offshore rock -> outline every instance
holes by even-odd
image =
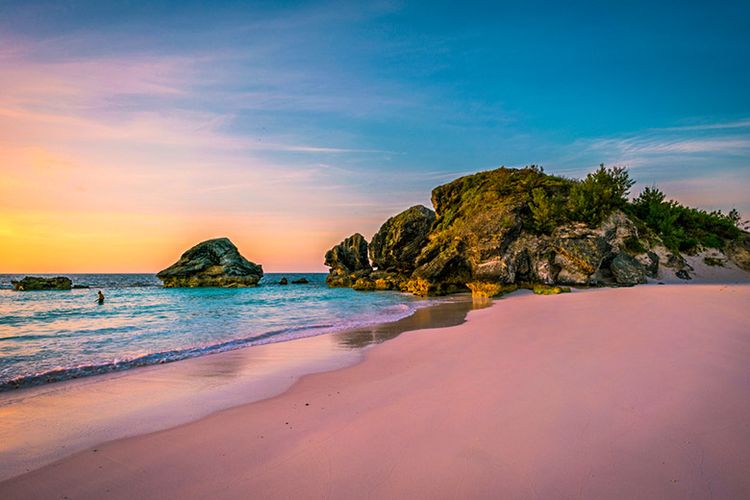
[[[185,252],[175,264],[159,272],[156,276],[163,281],[164,287],[238,287],[255,286],[263,276],[262,266],[256,264],[249,261],[242,256],[235,245],[227,238],[217,238],[202,242]]]
[[[303,277],[294,280],[290,283],[295,284],[309,284],[309,280]]]
[[[66,277],[57,277],[49,278],[41,277],[27,276],[20,280],[14,280],[10,282],[14,290],[19,291],[55,290],[70,290],[72,287],[72,281]]]
[[[388,219],[373,237],[369,247],[369,253],[373,266],[379,270],[404,274],[410,274],[416,267],[416,260],[425,245],[432,226],[436,218],[435,212],[421,205],[416,205]]]
[[[367,276],[372,270],[368,256],[368,244],[364,237],[359,233],[355,233],[328,251],[325,256],[325,265],[330,268],[329,274],[325,281],[332,287],[351,287],[359,278]]]

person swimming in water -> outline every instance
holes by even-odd
[[[104,303],[105,297],[101,290],[99,291],[98,292],[98,296],[97,300],[98,304],[102,305]]]

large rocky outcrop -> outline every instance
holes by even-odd
[[[54,290],[70,290],[72,287],[72,281],[66,277],[53,277],[49,278],[43,277],[27,276],[20,280],[12,280],[11,284],[14,290],[21,291]]]
[[[332,248],[325,254],[325,265],[329,267],[330,271],[326,280],[330,287],[350,287],[360,278],[369,274],[372,270],[368,256],[368,244],[364,237],[360,234],[356,233]]]
[[[461,290],[470,281],[507,284],[518,283],[538,283],[550,285],[632,285],[645,282],[647,276],[655,273],[654,266],[658,266],[658,257],[652,253],[638,253],[631,255],[626,248],[628,242],[638,238],[637,229],[622,212],[615,212],[596,228],[590,228],[583,224],[568,224],[558,227],[549,235],[535,234],[524,229],[521,221],[514,221],[499,242],[492,233],[472,235],[468,243],[463,239],[454,237],[448,245],[435,245],[419,256],[420,265],[412,275],[421,280],[418,291],[428,294],[442,294]],[[642,261],[650,262],[649,268]]]
[[[217,238],[202,242],[183,253],[178,262],[158,273],[157,277],[162,280],[165,287],[238,287],[253,286],[257,284],[263,276],[262,266],[256,264],[249,261],[242,256],[235,245],[227,238]]]
[[[347,279],[339,280],[334,263],[327,257],[326,264],[331,266],[337,284],[363,290],[398,289],[421,295],[437,295],[467,290],[468,283],[481,288],[483,283],[505,285],[521,283],[553,285],[632,285],[645,282],[647,277],[656,275],[660,259],[644,245],[634,221],[621,211],[615,210],[594,227],[560,219],[547,230],[541,230],[534,222],[531,206],[535,191],[543,190],[549,199],[564,199],[574,182],[570,180],[546,175],[537,169],[511,169],[501,168],[460,178],[433,190],[432,199],[436,214],[422,206],[413,207],[386,221],[370,243],[370,253],[376,272],[363,268],[356,277],[347,269]]]
[[[626,196],[632,183],[621,169],[602,168],[580,181],[547,175],[538,167],[518,169],[501,168],[463,177],[434,189],[431,196],[435,212],[417,205],[387,220],[373,238],[369,251],[375,271],[361,265],[356,272],[327,256],[326,263],[332,268],[328,283],[363,290],[397,289],[421,295],[437,295],[469,290],[489,296],[522,284],[564,289],[558,285],[598,286],[633,286],[659,276],[661,265],[672,268],[678,278],[689,279],[693,270],[679,252],[683,244],[689,244],[684,251],[690,252],[703,246],[723,251],[727,258],[746,270],[750,270],[750,234],[734,227],[728,218],[680,206],[646,191],[636,201],[628,202]],[[683,233],[686,237],[675,239],[674,235]]]
[[[418,266],[412,277],[423,279],[420,288],[430,294],[451,293],[470,281],[510,284],[518,282],[571,285],[631,285],[644,282],[649,271],[638,258],[641,245],[636,225],[622,211],[614,211],[600,224],[593,228],[581,223],[561,223],[548,234],[532,229],[529,208],[532,190],[541,186],[552,195],[565,192],[571,181],[545,175],[534,169],[501,169],[462,178],[433,190],[433,201],[438,217],[429,242],[417,260]],[[632,252],[632,246],[640,249]]]
[[[382,271],[406,274],[413,272],[416,267],[416,260],[425,245],[432,226],[436,218],[435,212],[421,205],[416,205],[388,219],[373,237],[369,247],[369,251],[373,266]]]

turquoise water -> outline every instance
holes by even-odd
[[[262,343],[280,341],[396,320],[407,316],[430,302],[395,292],[358,292],[348,289],[329,289],[325,283],[325,274],[267,274],[257,288],[224,289],[218,288],[188,289],[164,289],[154,275],[68,275],[75,284],[88,285],[93,288],[67,291],[16,292],[10,289],[10,280],[23,276],[0,275],[0,390],[187,358],[198,355]],[[282,275],[291,280],[303,276],[312,282],[307,285],[277,285]],[[101,289],[107,298],[103,305],[96,304],[96,292]]]

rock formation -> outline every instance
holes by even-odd
[[[244,258],[233,243],[227,238],[217,238],[202,242],[185,252],[175,264],[159,272],[156,276],[163,281],[164,287],[238,287],[253,286],[257,284],[263,276],[262,266],[253,263]]]
[[[750,234],[744,233],[738,239],[729,243],[726,248],[726,253],[739,268],[750,272]]]
[[[291,282],[293,284],[309,284],[309,280],[303,277],[296,279]]]
[[[327,252],[326,263],[332,269],[327,281],[332,286],[349,286],[358,290],[401,290],[420,295],[438,295],[471,290],[476,294],[488,297],[503,293],[515,285],[536,286],[540,290],[565,290],[564,285],[587,286],[633,286],[658,276],[660,264],[672,268],[680,278],[690,279],[690,268],[677,249],[669,250],[651,227],[635,216],[633,206],[625,199],[629,186],[626,175],[619,195],[612,199],[600,182],[617,182],[618,171],[601,169],[596,176],[579,181],[544,174],[541,169],[531,167],[520,169],[501,168],[463,177],[434,189],[431,195],[435,213],[423,206],[415,206],[387,220],[373,237],[368,249],[374,270],[366,262],[367,242],[358,234]],[[740,237],[724,240],[726,255],[741,267],[750,269],[750,234],[742,233]],[[584,189],[599,189],[592,195]],[[717,216],[698,213],[703,218]]]
[[[413,272],[416,266],[416,260],[425,245],[432,226],[436,218],[435,212],[418,204],[387,220],[373,237],[369,247],[369,252],[373,267],[383,271],[407,274]]]
[[[432,196],[438,216],[428,242],[416,260],[416,266],[406,290],[421,294],[442,294],[465,290],[468,282],[509,283],[537,283],[551,285],[602,285],[611,284],[630,285],[645,282],[647,271],[644,265],[626,250],[627,244],[640,239],[635,225],[622,211],[615,211],[596,227],[574,222],[560,224],[548,234],[534,230],[530,225],[529,206],[532,187],[541,185],[552,193],[565,190],[567,181],[548,176],[531,169],[500,169],[464,177],[435,189]]]
[[[356,233],[335,246],[326,253],[325,258],[325,265],[331,268],[328,276],[326,280],[330,287],[349,287],[353,285],[359,277],[369,274],[372,270],[368,256],[368,244],[364,237],[360,234]]]
[[[57,277],[49,278],[41,277],[27,276],[20,280],[16,281],[16,280],[11,281],[11,284],[14,290],[19,291],[53,290],[70,290],[72,287],[72,281],[66,277]]]
[[[288,283],[288,279],[286,277],[282,277],[279,282],[278,284],[281,285],[287,285]]]

